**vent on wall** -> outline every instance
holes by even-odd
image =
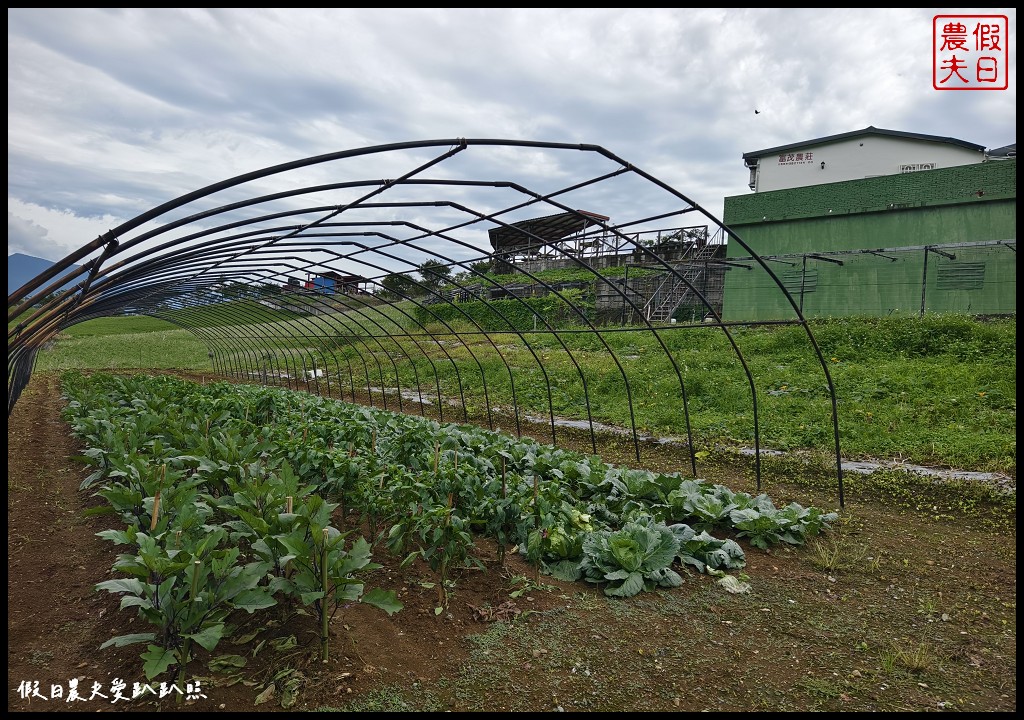
[[[986,264],[982,262],[978,263],[959,262],[941,265],[938,269],[936,279],[938,290],[975,290],[982,289],[984,285],[985,268]]]
[[[818,276],[818,270],[813,268],[802,272],[799,270],[788,270],[780,273],[779,277],[788,292],[792,295],[796,295],[800,294],[801,290],[805,293],[815,292],[817,288]]]

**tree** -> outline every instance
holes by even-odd
[[[250,291],[249,287],[246,283],[238,281],[224,282],[219,288],[219,291],[224,298],[229,299],[238,299],[248,296]]]
[[[451,266],[434,259],[429,259],[418,266],[419,274],[422,280],[422,284],[430,290],[436,290],[450,278],[451,274]]]
[[[422,289],[418,283],[408,275],[403,273],[390,273],[381,280],[381,289],[380,294],[383,298],[398,300],[417,295],[422,293]]]
[[[485,275],[491,272],[492,260],[490,258],[468,264],[469,269],[463,271],[456,274],[449,279],[449,282],[465,285],[479,284],[482,280],[481,275]]]

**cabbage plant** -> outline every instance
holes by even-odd
[[[586,536],[583,545],[583,558],[580,564],[582,578],[588,582],[605,585],[604,592],[608,596],[629,597],[643,590],[651,591],[658,587],[680,587],[683,578],[670,567],[679,549],[679,542],[671,529],[649,517],[640,517],[625,524],[620,531],[597,531]]]

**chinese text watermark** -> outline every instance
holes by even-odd
[[[207,699],[199,680],[188,681],[182,689],[178,684],[163,682],[156,684],[133,682],[130,688],[127,682],[120,678],[114,678],[108,686],[96,681],[83,681],[75,677],[63,684],[41,685],[39,680],[27,680],[20,682],[17,688],[18,695],[21,699],[68,703],[98,701],[113,704],[146,698],[157,699],[182,696],[186,700]]]
[[[1009,44],[1008,18],[1004,15],[936,15],[933,19],[933,87],[937,90],[1004,90],[1008,88]]]

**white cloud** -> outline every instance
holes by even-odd
[[[390,143],[464,137],[597,144],[652,174],[720,218],[725,196],[748,193],[743,152],[874,126],[958,138],[993,147],[1015,142],[1016,38],[1010,35],[1010,89],[1003,92],[938,92],[931,87],[931,28],[936,9],[710,9],[652,8],[519,9],[271,8],[258,9],[82,8],[46,9],[8,8],[8,167],[9,249],[54,259],[130,218],[191,191],[250,171],[315,155]],[[346,163],[361,178],[390,178],[408,165],[381,154]],[[564,168],[537,154],[529,175],[565,184]],[[300,175],[302,181],[332,182],[333,168],[312,168]],[[450,177],[482,153],[441,165],[435,174]],[[972,9],[971,14],[1006,14],[1015,33],[1015,9]],[[503,172],[496,153],[482,172]]]
[[[27,204],[8,198],[8,254],[20,253],[57,261],[121,223],[123,219],[108,215],[101,217],[80,217],[68,210],[58,211],[32,204]]]

